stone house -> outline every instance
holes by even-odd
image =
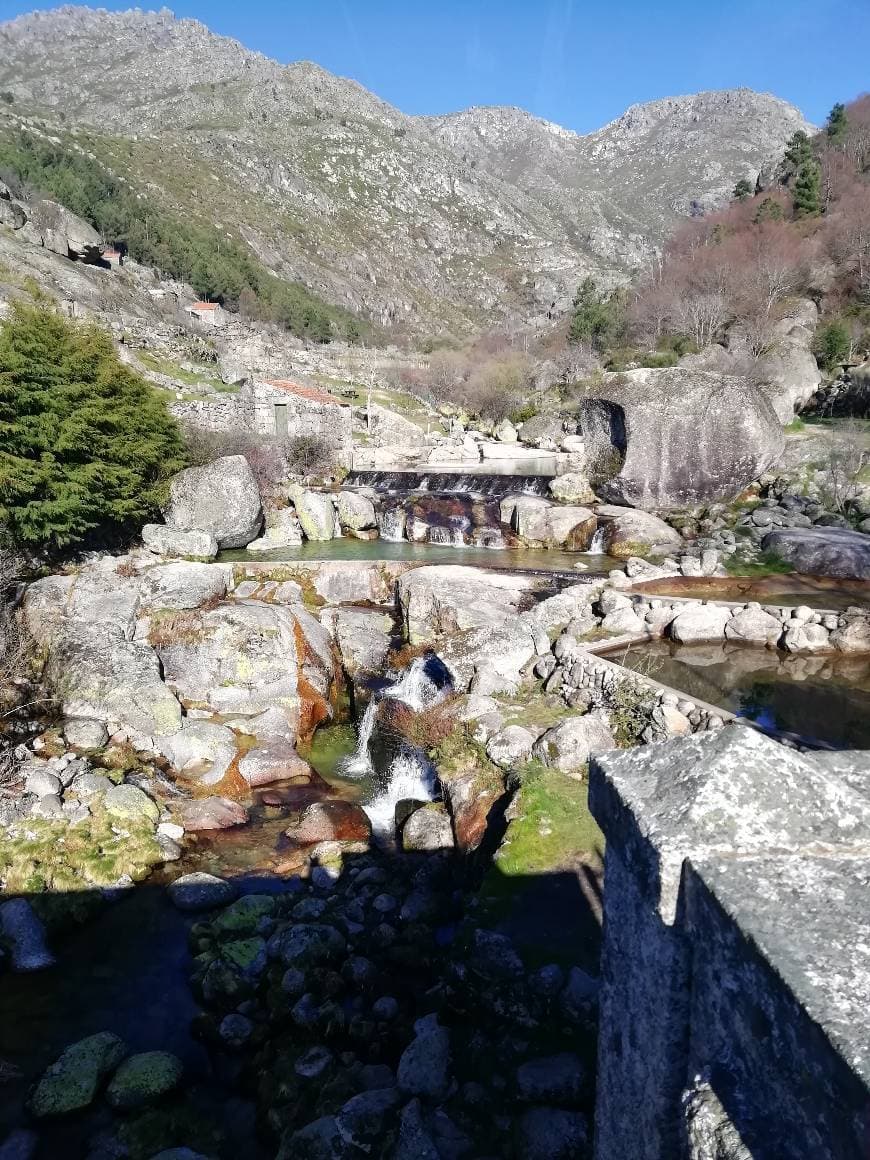
[[[252,425],[254,431],[284,439],[314,434],[325,439],[336,449],[350,448],[352,444],[352,407],[321,389],[286,379],[255,380],[251,389],[253,408]]]
[[[199,301],[186,308],[186,313],[207,327],[212,328],[219,328],[225,326],[227,319],[226,313],[218,303]]]

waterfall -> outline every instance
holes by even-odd
[[[435,789],[435,770],[424,757],[404,749],[391,763],[387,776],[385,788],[363,807],[371,822],[374,835],[392,838],[395,831],[395,810],[398,803],[403,800],[432,801]]]
[[[434,705],[452,685],[452,678],[443,663],[435,656],[416,657],[399,681],[384,690],[382,696],[400,700],[415,712],[419,712]]]
[[[381,492],[394,493],[412,493],[421,492],[451,494],[465,494],[496,498],[512,494],[548,496],[551,476],[525,474],[521,475],[460,472],[365,471],[353,471],[345,479],[343,486],[350,489],[369,487]]]
[[[436,545],[463,547],[465,544],[465,536],[462,528],[433,525],[428,527],[428,543]]]
[[[607,536],[604,527],[598,527],[594,534],[588,550],[588,554],[606,554],[607,548]]]
[[[406,513],[403,507],[397,506],[377,508],[376,516],[380,537],[386,541],[397,542],[403,541],[405,537]]]
[[[356,751],[341,762],[341,770],[345,775],[353,777],[363,777],[372,771],[369,745],[377,711],[376,699],[372,697],[367,706],[359,727]]]

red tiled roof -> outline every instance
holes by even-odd
[[[217,303],[202,302],[196,302],[188,309],[199,312],[204,311],[212,311],[216,310],[218,305]]]
[[[341,401],[324,391],[286,379],[263,380],[264,384],[273,388],[278,389],[305,399],[324,404],[344,405]]]

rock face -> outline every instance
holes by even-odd
[[[209,560],[214,558],[218,551],[217,539],[208,532],[197,531],[183,532],[160,524],[146,524],[142,530],[142,539],[146,548],[158,555],[173,557],[181,557],[200,560]]]
[[[35,203],[31,212],[31,226],[42,235],[42,241],[45,248],[63,257],[88,263],[99,262],[102,254],[102,240],[98,232],[88,223],[58,203],[46,199]]]
[[[784,528],[774,530],[765,537],[762,543],[763,550],[772,552],[791,564],[799,573],[845,579],[870,579],[870,536],[841,528],[813,527],[809,528]]]
[[[409,639],[412,644],[431,642],[441,635],[449,635],[469,629],[501,625],[526,603],[534,581],[527,576],[488,573],[481,569],[434,565],[412,570],[399,579],[398,594]]]
[[[598,462],[598,474],[589,466],[597,492],[610,501],[646,509],[667,509],[732,498],[777,461],[785,442],[779,421],[767,397],[746,379],[678,367],[662,369],[641,369],[607,377],[605,385],[592,387],[581,405],[581,429],[590,449],[589,458]],[[612,470],[621,459],[619,471]]]
[[[256,480],[244,455],[220,457],[206,466],[189,468],[177,475],[171,482],[169,505],[165,513],[167,525],[180,532],[204,532],[214,536],[220,549],[244,547],[256,537],[263,523],[262,504]]]

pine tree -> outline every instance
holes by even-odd
[[[819,215],[822,209],[821,186],[821,173],[818,164],[812,159],[802,165],[797,175],[793,189],[793,203],[795,216],[799,218],[810,217]]]
[[[771,197],[766,197],[762,201],[753,219],[756,224],[769,221],[781,221],[784,216],[782,205],[779,201]]]
[[[806,133],[801,130],[797,130],[790,139],[787,145],[784,156],[786,161],[797,171],[813,159],[812,143]]]
[[[825,126],[827,135],[833,142],[840,141],[848,129],[848,120],[844,103],[838,102],[833,107],[829,115]]]
[[[118,360],[109,336],[95,327],[77,328],[64,319],[44,300],[33,305],[15,304],[8,319],[0,325],[0,523],[15,541],[54,552],[76,544],[116,542],[137,531],[143,522],[157,514],[168,477],[186,465],[184,447],[176,424],[157,393]]]
[[[746,178],[741,178],[735,185],[732,195],[733,200],[744,201],[753,195],[753,188],[750,182]]]

